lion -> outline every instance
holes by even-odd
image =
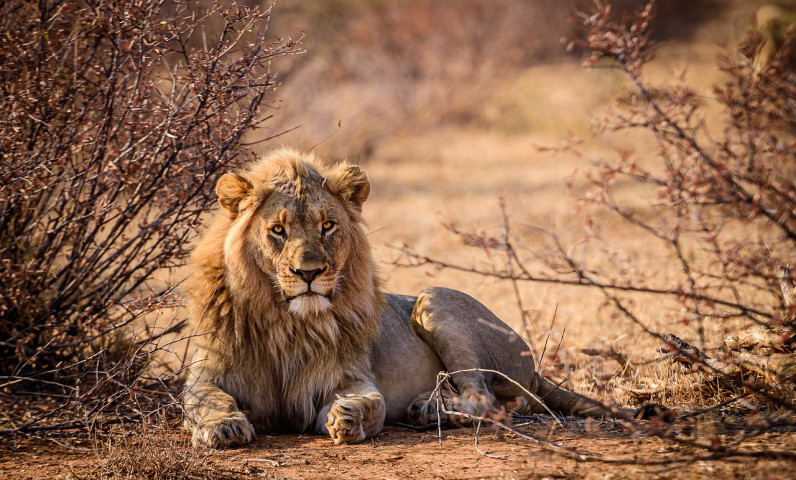
[[[359,442],[380,432],[386,421],[422,425],[437,422],[437,401],[431,397],[440,371],[449,371],[455,393],[444,396],[443,418],[455,424],[493,412],[505,411],[520,415],[551,410],[570,416],[629,416],[630,410],[608,408],[594,400],[559,388],[537,374],[530,351],[522,338],[473,297],[447,288],[428,288],[416,297],[383,293],[364,227],[362,207],[371,192],[368,177],[360,167],[346,163],[326,164],[314,154],[285,148],[273,151],[246,170],[221,176],[216,187],[220,209],[191,254],[195,270],[188,280],[189,313],[199,341],[187,375],[183,404],[194,445],[220,448],[252,442],[256,429],[269,432],[312,432],[329,435],[335,444]]]

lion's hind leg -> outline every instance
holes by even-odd
[[[407,410],[407,416],[410,424],[416,426],[425,426],[437,423],[444,425],[469,426],[475,419],[484,418],[498,419],[504,416],[505,411],[495,400],[489,392],[471,394],[466,397],[445,391],[439,394],[435,392],[427,392],[416,397]]]
[[[461,292],[444,288],[431,288],[423,291],[418,297],[414,305],[411,324],[415,333],[434,350],[448,372],[456,390],[446,405],[448,410],[460,415],[449,415],[455,424],[469,423],[469,418],[503,414],[506,410],[501,404],[510,401],[521,401],[525,391],[534,392],[537,386],[533,359],[524,341],[509,327],[484,306],[471,297]],[[422,413],[432,408],[414,406],[421,413],[409,413],[419,419],[429,416]],[[415,401],[419,406],[422,396]]]
[[[418,426],[424,426],[439,422],[443,424],[448,424],[448,417],[444,412],[446,408],[445,405],[450,402],[452,396],[446,392],[439,397],[436,393],[430,391],[419,395],[413,400],[407,409],[407,417],[411,425]]]

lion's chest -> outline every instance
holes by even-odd
[[[249,359],[227,370],[220,383],[220,387],[235,398],[239,408],[245,412],[252,423],[268,431],[279,432],[301,432],[309,430],[315,425],[318,412],[331,398],[335,390],[339,388],[344,376],[344,365],[333,360],[339,358],[337,342],[318,335],[297,339],[301,334],[272,331],[271,337],[281,336],[280,341],[262,342],[260,347],[241,357]],[[281,341],[292,337],[293,341]]]

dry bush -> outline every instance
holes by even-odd
[[[685,409],[677,419],[681,424],[660,434],[678,443],[715,452],[732,450],[718,434],[740,431],[730,445],[774,428],[792,428],[796,393],[794,343],[796,305],[793,300],[793,282],[787,266],[796,256],[796,78],[777,61],[790,53],[784,50],[763,70],[755,73],[752,59],[736,53],[718,59],[726,80],[714,86],[714,106],[720,107],[721,129],[717,134],[705,122],[702,99],[683,80],[654,88],[643,75],[643,68],[656,51],[651,38],[652,4],[631,17],[612,18],[609,4],[596,3],[595,12],[578,16],[585,32],[580,42],[592,53],[585,65],[620,69],[630,81],[631,89],[619,100],[617,110],[594,124],[597,133],[635,130],[649,136],[656,148],[643,152],[619,151],[616,158],[591,160],[593,167],[582,180],[568,185],[583,213],[582,237],[570,238],[549,228],[511,226],[506,210],[504,231],[493,235],[450,228],[466,244],[489,252],[490,268],[470,267],[404,249],[403,265],[451,268],[519,284],[545,282],[600,291],[616,323],[635,326],[687,368],[668,362],[645,366],[610,348],[588,352],[621,361],[623,371],[640,381],[639,366],[658,387],[654,392],[638,392],[641,399],[661,400]],[[600,223],[609,216],[638,234],[645,246],[641,256],[622,251],[623,241]],[[662,324],[687,333],[686,343],[658,327]],[[579,155],[576,141],[569,139],[562,150]],[[700,426],[705,419],[720,420],[704,430]],[[755,331],[763,341],[744,342]],[[734,333],[726,340],[716,333]]]
[[[154,273],[181,265],[205,211],[215,202],[212,187],[222,171],[245,160],[249,153],[243,138],[270,117],[261,112],[273,91],[271,60],[297,51],[297,44],[267,38],[271,10],[216,6],[199,12],[186,4],[158,0],[88,1],[84,2],[11,0],[0,5],[0,230],[0,393],[3,403],[18,405],[4,411],[2,435],[93,425],[107,416],[135,416],[144,413],[143,404],[163,388],[164,377],[152,377],[147,368],[155,351],[164,348],[163,335],[182,326],[172,321],[167,332],[118,333],[146,313],[180,303],[169,285],[152,280]],[[28,405],[27,399],[58,398],[57,407]]]

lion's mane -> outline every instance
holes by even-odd
[[[195,270],[187,281],[187,291],[191,293],[190,314],[207,357],[194,366],[236,399],[251,421],[271,431],[310,429],[319,408],[329,400],[332,390],[352,374],[370,376],[370,350],[379,330],[379,313],[383,300],[368,241],[362,226],[361,205],[350,201],[351,166],[346,164],[326,165],[313,155],[282,148],[266,156],[241,174],[250,187],[240,203],[221,210],[211,221],[208,229],[196,246],[191,258]],[[292,314],[272,273],[262,267],[269,264],[247,233],[253,218],[266,206],[266,198],[277,189],[287,189],[299,196],[312,189],[326,189],[339,199],[350,219],[343,234],[346,258],[339,259],[342,281],[334,288],[332,308],[309,319]]]

